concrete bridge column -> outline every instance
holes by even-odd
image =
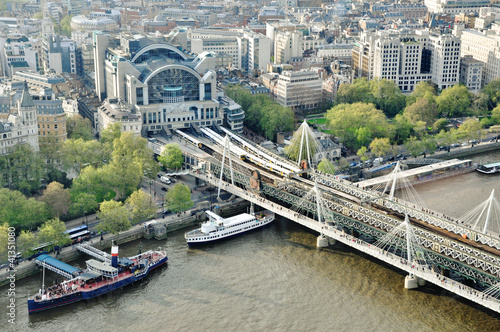
[[[406,289],[414,289],[418,288],[419,284],[418,283],[418,278],[415,276],[411,274],[407,276],[406,275],[404,285]]]
[[[322,234],[317,237],[317,247],[320,248],[327,247],[329,244],[328,238],[323,234]]]

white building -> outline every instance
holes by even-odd
[[[135,112],[132,106],[125,103],[116,101],[112,103],[109,101],[105,101],[98,109],[98,114],[97,129],[98,133],[112,125],[119,124],[122,132],[130,132],[137,135],[141,135],[142,123],[140,113]]]
[[[464,29],[461,34],[461,40],[462,44],[461,53],[462,56],[470,55],[475,59],[483,62],[482,80],[482,84],[485,85],[497,78],[500,77],[500,32],[492,29],[484,32],[484,33],[474,30]]]
[[[208,29],[196,29],[190,32],[191,48],[191,53],[200,54],[207,51],[219,54],[227,54],[233,57],[232,68],[239,69],[246,73],[250,73],[254,70],[266,71],[267,65],[270,61],[270,54],[271,40],[265,36],[248,29],[234,29],[230,30]]]
[[[22,96],[17,105],[17,114],[10,114],[8,117],[6,122],[0,122],[0,155],[9,154],[14,146],[18,144],[29,144],[34,151],[38,151],[39,147],[36,108],[29,93],[27,85],[25,83]]]
[[[76,74],[76,42],[66,38],[61,39],[60,35],[52,35],[43,41],[43,51],[42,55],[45,73],[47,73],[51,70],[58,74],[63,72]]]
[[[224,111],[224,124],[233,131],[237,133],[243,133],[243,123],[245,116],[245,114],[240,105],[230,98],[226,96],[224,97],[220,97],[219,100]]]
[[[204,10],[181,9],[177,8],[167,8],[162,11],[163,18],[171,18],[176,19],[191,18],[197,20],[202,27],[210,26],[216,23],[217,17],[216,13]]]
[[[305,109],[312,109],[318,106],[322,99],[322,80],[316,72],[307,70],[300,71],[284,71],[278,78],[277,86],[275,90],[276,100],[282,106],[293,108],[296,110]]]
[[[417,83],[424,81],[431,81],[437,84],[440,90],[455,85],[459,82],[460,53],[460,37],[448,34],[437,34],[431,33],[427,30],[389,30],[376,32],[364,31],[360,36],[360,40],[356,42],[352,51],[352,64],[355,77],[366,77],[370,80],[374,78],[383,78],[395,81],[403,92],[412,92]]]
[[[202,126],[217,124],[222,124],[224,115],[216,98],[216,87],[215,58],[209,53],[193,58],[169,44],[148,39],[142,36],[121,35],[119,39],[112,40],[108,36],[100,34],[94,34],[95,74],[96,91],[100,100],[111,99],[118,99],[130,104],[141,118],[143,132],[158,133],[165,129],[187,128],[193,125]]]
[[[489,0],[425,0],[424,3],[430,13],[455,14],[477,12],[479,12],[482,7],[487,7],[491,4]]]
[[[35,72],[39,70],[39,64],[38,59],[40,55],[39,50],[35,45],[37,41],[32,42],[25,36],[20,36],[16,37],[8,37],[5,41],[1,56],[3,75],[11,77],[18,71],[30,70]]]
[[[483,63],[480,61],[475,59],[470,55],[466,55],[461,59],[460,66],[460,82],[464,84],[468,89],[471,93],[476,93],[480,92],[481,88],[482,74]]]

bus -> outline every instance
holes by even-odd
[[[68,234],[72,242],[72,244],[76,243],[80,243],[80,242],[89,240],[90,238],[90,233],[87,225],[83,225],[68,230],[64,233]]]
[[[39,245],[31,249],[33,252],[33,254],[27,258],[30,260],[39,256],[43,254],[47,254],[53,250],[49,250],[52,245],[52,242],[47,242],[45,243],[39,244]]]

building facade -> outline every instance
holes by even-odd
[[[370,80],[376,78],[388,79],[396,82],[403,92],[411,92],[420,81],[431,81],[437,85],[441,90],[459,83],[460,55],[461,42],[459,37],[449,34],[432,33],[427,30],[418,30],[414,31],[404,30],[389,30],[373,32],[367,31],[362,33],[359,40],[355,44],[352,51],[352,65],[355,77],[365,77]]]
[[[316,108],[322,99],[322,80],[316,72],[307,70],[301,71],[285,71],[280,75],[278,77],[277,86],[275,92],[276,96],[276,100],[280,105],[297,110],[306,110]]]
[[[222,124],[224,117],[223,110],[219,108],[219,103],[216,98],[216,85],[215,58],[209,53],[193,58],[167,43],[154,41],[141,36],[121,35],[120,39],[114,39],[102,34],[94,34],[95,81],[97,94],[101,101],[108,99],[118,99],[131,105],[137,113],[141,115],[143,133],[158,133],[165,129],[187,128],[194,124],[201,126],[216,124]]]
[[[470,55],[475,59],[483,63],[482,78],[482,84],[485,85],[497,78],[500,77],[500,32],[492,30],[485,31],[484,33],[474,30],[465,29],[461,34],[462,47],[461,50],[461,55],[464,56]]]
[[[468,89],[471,93],[476,93],[480,92],[481,88],[482,76],[483,63],[481,61],[474,59],[471,55],[467,55],[461,59],[460,68],[460,82],[464,84]]]
[[[17,114],[9,114],[7,120],[3,122],[0,122],[0,155],[9,154],[14,146],[18,144],[28,144],[35,151],[39,150],[38,132],[37,125],[36,109],[29,93],[27,85],[25,83],[20,100],[17,103]]]

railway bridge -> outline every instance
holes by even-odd
[[[310,169],[304,170],[288,161],[278,157],[242,138],[227,132],[225,138],[202,128],[206,138],[194,138],[184,135],[183,139],[191,140],[191,144],[203,152],[197,155],[198,167],[189,169],[190,174],[204,181],[227,191],[319,233],[317,246],[322,247],[339,241],[409,273],[415,282],[405,283],[406,288],[415,288],[429,282],[496,312],[500,312],[500,302],[496,297],[500,280],[500,242],[497,236],[476,231],[444,215],[374,190],[360,188],[353,183],[334,176]],[[407,217],[414,233],[414,242],[425,254],[428,264],[416,264],[403,258],[405,253],[409,255],[410,236],[391,237],[392,250],[385,250],[375,245],[377,241],[385,237],[404,222]],[[470,279],[478,286],[474,288],[468,286]],[[310,194],[315,190],[322,195]],[[450,270],[455,277],[450,278]]]

